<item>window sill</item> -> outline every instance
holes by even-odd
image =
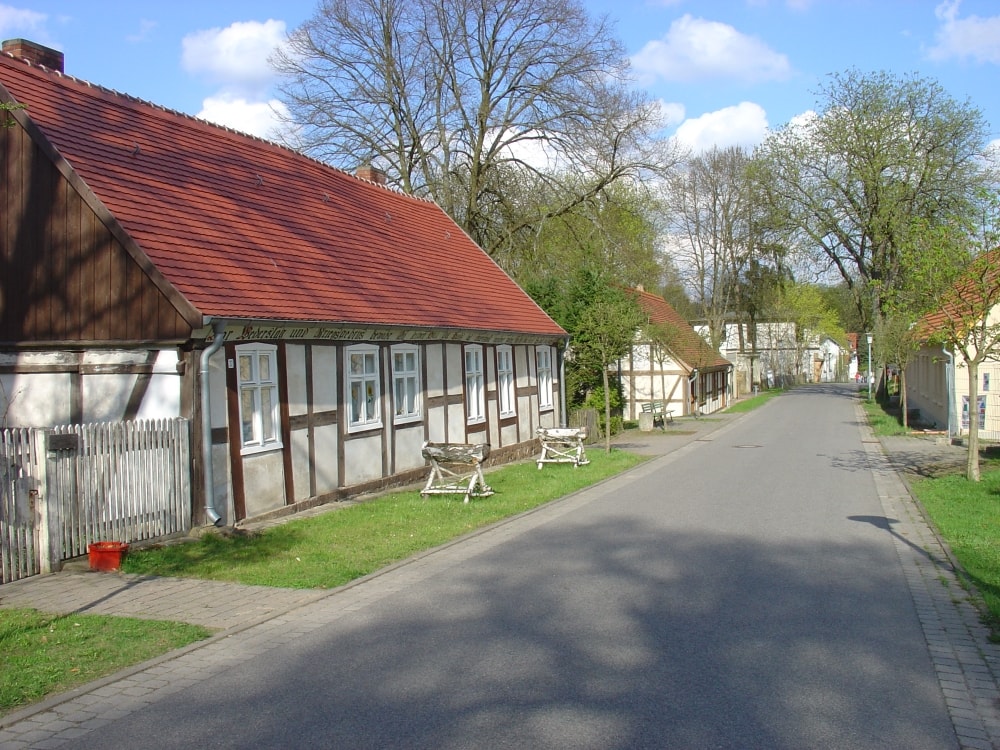
[[[242,447],[240,453],[241,456],[249,456],[281,451],[283,448],[283,443],[270,443],[264,446],[256,446]]]

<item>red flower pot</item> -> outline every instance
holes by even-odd
[[[88,553],[89,566],[91,570],[106,571],[120,570],[122,560],[130,547],[127,543],[103,541],[88,544]]]

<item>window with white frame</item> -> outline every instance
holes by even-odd
[[[479,345],[470,345],[465,348],[465,371],[467,423],[479,423],[485,421],[485,390],[483,356],[483,347]]]
[[[392,347],[393,404],[395,422],[418,421],[421,417],[419,363],[419,351],[417,347],[400,345]]]
[[[501,345],[496,348],[497,362],[497,378],[499,409],[501,417],[515,416],[515,380],[512,349],[509,345]]]
[[[539,397],[539,405],[540,409],[551,409],[553,406],[552,391],[553,386],[551,362],[551,348],[547,346],[541,346],[536,348],[536,372]]]
[[[381,426],[379,363],[379,347],[368,345],[359,345],[346,348],[347,364],[345,382],[349,421],[348,431],[376,428]]]
[[[280,419],[277,374],[276,345],[248,344],[236,346],[237,370],[241,432],[241,452],[245,454],[281,448]]]

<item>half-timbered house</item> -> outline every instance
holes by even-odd
[[[371,169],[359,178],[285,148],[75,79],[62,71],[62,54],[16,39],[0,55],[0,101],[14,105],[0,134],[0,410],[5,426],[38,426],[179,416],[190,420],[195,518],[220,525],[423,478],[423,441],[491,444],[493,461],[533,452],[537,428],[563,425],[561,362],[567,336],[437,204],[388,188]]]

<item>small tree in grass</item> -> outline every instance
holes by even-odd
[[[604,396],[605,426],[605,450],[610,453],[611,402],[609,369],[622,357],[628,353],[635,340],[637,332],[646,320],[637,302],[623,291],[606,287],[599,296],[581,312],[571,345],[574,356],[582,367],[601,371]]]

